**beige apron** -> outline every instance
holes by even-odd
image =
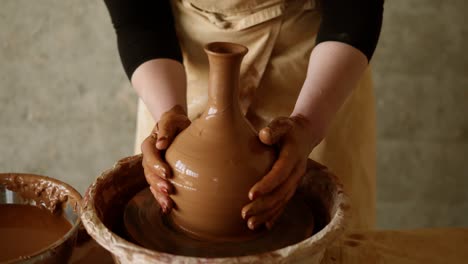
[[[310,53],[314,46],[316,34],[320,23],[320,17],[313,0],[233,0],[229,1],[207,0],[174,0],[173,7],[178,35],[183,53],[188,85],[187,91],[188,113],[191,119],[198,118],[207,102],[208,61],[202,47],[207,43],[214,41],[228,41],[242,44],[250,48],[241,68],[241,83],[240,94],[241,108],[258,130],[277,116],[288,116],[292,111],[305,78]],[[353,215],[351,228],[374,228],[375,215],[375,118],[374,99],[370,71],[367,70],[356,88],[340,110],[333,122],[327,136],[320,145],[315,148],[310,157],[326,165],[342,179],[345,189],[351,198]],[[140,99],[138,111],[136,151],[141,143],[149,134],[154,125],[152,117]]]

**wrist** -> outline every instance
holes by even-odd
[[[178,104],[174,105],[170,110],[167,111],[170,111],[175,114],[180,115],[187,116],[187,111],[185,107]]]
[[[298,112],[294,112],[290,115],[290,119],[304,131],[308,138],[310,138],[313,142],[311,143],[315,146],[325,137],[328,126],[328,122],[319,115],[306,115],[302,113]]]

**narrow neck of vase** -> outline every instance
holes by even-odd
[[[241,45],[231,43],[215,42],[216,43],[211,43],[205,46],[205,50],[208,56],[210,69],[209,74],[209,103],[211,107],[215,107],[220,110],[225,109],[231,106],[238,107],[238,95],[240,72],[241,63],[244,56],[247,52],[247,48]]]

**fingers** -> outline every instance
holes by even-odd
[[[262,214],[266,212],[274,210],[275,208],[284,206],[289,200],[293,195],[297,185],[295,184],[300,180],[300,175],[298,172],[299,167],[295,167],[285,182],[273,191],[264,195],[259,197],[249,204],[245,206],[242,210],[242,216],[245,220],[252,216]]]
[[[185,110],[180,106],[176,105],[170,110],[164,113],[159,121],[153,130],[152,134],[143,141],[141,148],[143,155],[143,159],[142,163],[144,170],[145,177],[150,186],[151,191],[164,213],[168,213],[173,207],[173,202],[169,196],[173,191],[173,187],[167,179],[171,176],[171,169],[162,156],[161,151],[167,149],[177,134],[190,125],[190,121],[186,115]]]
[[[285,117],[281,117],[274,120],[266,127],[260,130],[259,135],[260,140],[265,144],[270,145],[272,145],[278,143],[281,138],[293,127],[293,123],[289,118]]]
[[[168,213],[172,210],[173,206],[172,200],[169,197],[169,196],[161,192],[157,189],[152,186],[150,186],[150,190],[160,206],[164,214]]]
[[[261,225],[268,222],[271,219],[275,216],[279,214],[284,210],[284,206],[278,206],[278,207],[257,216],[250,217],[247,222],[248,228],[252,230],[256,229]],[[267,226],[268,229],[271,229],[272,226],[270,227]]]
[[[248,219],[255,215],[258,215],[267,211],[271,211],[274,208],[281,206],[281,203],[282,199],[278,199],[278,196],[282,198],[281,193],[274,193],[272,194],[263,196],[258,198],[254,201],[243,207],[241,212],[243,219]]]
[[[306,170],[308,156],[314,145],[315,139],[313,141],[309,138],[307,126],[300,117],[294,118],[283,117],[274,120],[265,128],[260,131],[259,137],[262,142],[269,145],[279,144],[280,149],[279,156],[269,172],[257,183],[253,186],[249,192],[249,198],[252,202],[243,208],[242,212],[242,217],[248,220],[248,224],[249,228],[254,229],[263,223],[270,229],[280,216],[287,203],[294,194],[299,183]]]
[[[150,190],[160,206],[164,214],[165,213],[169,213],[173,206],[173,203],[169,196],[173,191],[173,187],[166,179],[170,177],[171,170],[169,166],[162,158],[159,150],[156,149],[155,144],[156,139],[152,136],[148,136],[144,141],[141,146],[143,157],[142,165],[144,169],[145,178],[150,186]]]
[[[155,138],[149,135],[143,142],[141,146],[141,150],[143,154],[143,165],[149,172],[157,175],[162,178],[169,178],[171,174],[171,170],[168,164],[162,158],[159,150],[155,146]]]
[[[156,126],[156,131],[157,137],[156,148],[160,150],[167,149],[172,142],[175,137],[178,133],[186,128],[190,125],[190,121],[183,110],[173,109],[179,106],[175,106],[174,108],[163,114]]]
[[[307,161],[300,161],[289,176],[285,182],[272,192],[260,197],[251,203],[245,206],[242,210],[242,216],[244,219],[248,219],[248,227],[253,230],[262,224],[265,224],[267,228],[271,229],[278,218],[281,214],[288,202],[293,196],[302,176],[303,176],[306,168]]]
[[[168,195],[173,193],[173,188],[172,184],[168,181],[162,178],[151,172],[144,166],[144,172],[146,180],[150,186],[152,186],[160,191],[165,194]]]
[[[249,196],[250,200],[254,200],[257,197],[270,192],[276,188],[286,180],[293,170],[296,164],[296,158],[292,157],[294,150],[291,149],[291,146],[286,145],[280,152],[279,157],[273,165],[271,170],[257,183],[253,186],[249,192]]]

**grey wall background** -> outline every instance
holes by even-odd
[[[26,172],[48,175],[68,182],[83,192],[93,179],[117,160],[132,153],[137,98],[125,77],[118,58],[113,30],[105,6],[101,1],[17,0],[0,0],[0,172]],[[377,102],[378,134],[378,226],[384,228],[407,228],[441,226],[468,226],[468,54],[468,24],[466,18],[468,3],[464,0],[387,0],[383,30],[379,47],[373,61]]]

